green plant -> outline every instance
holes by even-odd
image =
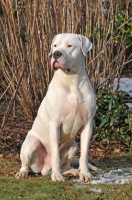
[[[122,141],[129,145],[131,140],[132,124],[132,109],[127,106],[124,101],[125,99],[129,97],[129,94],[123,91],[113,91],[111,87],[107,87],[105,88],[100,88],[98,89],[96,98],[97,100],[97,109],[96,114],[94,120],[94,129],[96,138],[101,139],[108,142],[111,140],[118,141]]]
[[[99,28],[97,27],[93,27],[93,31],[92,36],[97,39],[98,39],[99,34],[100,34],[102,39],[103,37],[103,26],[101,24]]]
[[[115,44],[119,43],[122,38],[123,35],[127,48],[128,48],[132,46],[132,18],[131,18],[128,20],[126,19],[124,14],[122,13],[118,13],[115,17],[115,27],[117,30],[115,32],[114,40]]]

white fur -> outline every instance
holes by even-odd
[[[74,174],[79,174],[81,181],[87,182],[91,180],[91,176],[88,167],[92,168],[90,164],[88,166],[88,150],[93,127],[92,122],[95,112],[96,106],[95,95],[92,87],[85,70],[85,55],[92,48],[92,43],[85,37],[81,35],[71,34],[60,34],[55,37],[52,42],[50,55],[52,55],[51,64],[52,69],[56,69],[54,76],[51,82],[47,93],[41,104],[36,118],[31,129],[28,134],[22,146],[20,156],[22,163],[21,171],[16,174],[16,178],[25,177],[27,176],[30,169],[36,173],[40,172],[44,175],[51,173],[51,177],[53,181],[59,181],[64,180],[63,174],[70,171]],[[81,153],[78,170],[71,170],[70,163],[77,150],[77,145],[75,141],[75,135],[80,133],[81,141]],[[56,63],[53,54],[56,51],[62,52],[62,56],[56,59]],[[70,72],[66,70],[70,68]]]

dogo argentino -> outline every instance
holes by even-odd
[[[20,171],[16,174],[16,178],[27,177],[30,170],[31,170],[35,173],[40,173],[45,176],[50,173],[53,181],[64,181],[63,174],[70,173],[74,175],[79,175],[81,181],[86,182],[91,181],[91,175],[88,169],[97,170],[97,168],[88,163],[88,155],[89,145],[93,127],[92,121],[95,114],[96,106],[95,94],[85,71],[85,57],[88,51],[92,48],[92,44],[89,39],[84,36],[70,33],[65,33],[56,35],[52,41],[50,55],[52,55],[51,62],[51,68],[55,70],[55,72],[46,95],[41,104],[36,118],[31,129],[28,133],[24,142],[22,145],[21,150],[20,157],[22,164]],[[75,141],[75,136],[80,133],[81,143],[80,141],[81,148],[81,152],[78,169],[71,168],[70,163],[77,151],[77,145]]]

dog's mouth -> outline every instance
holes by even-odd
[[[62,69],[61,67],[54,67],[55,72],[56,71],[59,69],[60,69],[68,73],[72,70],[70,68],[66,69]]]
[[[55,61],[54,60],[53,67],[53,68],[56,72],[59,68],[60,69],[68,73],[72,70],[69,68],[65,69],[60,66],[55,66],[55,64],[59,62]]]
[[[64,70],[69,73],[69,72],[72,70],[68,68],[69,69]]]

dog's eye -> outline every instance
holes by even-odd
[[[68,45],[68,47],[72,47],[72,45]]]
[[[56,47],[56,45],[53,46]]]

